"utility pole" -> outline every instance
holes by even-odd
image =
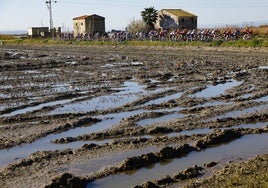
[[[48,0],[47,2],[46,0],[47,7],[49,11],[50,25],[50,32],[52,32],[52,35],[53,37],[53,33],[52,30],[53,32],[53,28],[54,30],[53,25],[52,10],[52,3],[57,3],[57,1]]]

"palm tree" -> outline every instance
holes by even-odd
[[[158,11],[153,8],[155,7],[148,7],[150,8],[145,8],[142,12],[141,10],[141,15],[142,19],[146,24],[148,30],[150,30],[154,29],[154,25],[156,22],[158,16],[157,12]]]

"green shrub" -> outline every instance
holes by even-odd
[[[50,41],[48,39],[44,39],[42,42],[42,43],[46,44]]]
[[[255,47],[261,47],[262,43],[262,40],[254,38],[252,41],[252,46]]]
[[[268,40],[264,41],[262,43],[262,47],[268,47]]]
[[[211,46],[218,47],[222,45],[224,41],[222,40],[216,40],[218,41],[213,41],[211,42]]]
[[[23,42],[23,39],[17,39],[16,38],[15,43],[20,44],[24,43]]]

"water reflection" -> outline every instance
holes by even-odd
[[[44,107],[49,107],[57,105],[63,105],[63,104],[71,102],[73,100],[66,99],[68,100],[62,100],[50,102],[45,103],[41,104],[40,104],[36,106],[29,107],[17,110],[14,111],[10,113],[2,115],[0,117],[7,117],[16,115],[21,114],[42,109]]]
[[[182,93],[174,93],[176,94],[169,95],[164,97],[158,98],[154,100],[152,100],[144,104],[144,106],[146,106],[156,104],[160,104],[164,102],[166,102],[173,99],[177,99],[181,97]]]
[[[268,107],[265,103],[264,105],[262,105],[251,107],[241,110],[236,110],[226,113],[222,115],[217,116],[212,118],[210,118],[206,121],[211,121],[213,120],[226,118],[230,117],[235,118],[235,117],[244,116],[252,113],[261,112],[266,112],[268,111]]]
[[[212,85],[209,86],[205,89],[199,92],[198,92],[192,96],[199,97],[203,97],[208,98],[215,97],[221,94],[224,94],[225,91],[231,88],[239,85],[243,83],[241,82],[239,82],[235,80],[230,81],[232,82],[227,82],[222,84]]]
[[[171,114],[163,115],[163,116],[155,118],[149,118],[138,121],[137,123],[139,126],[143,126],[150,125],[154,123],[160,123],[170,121],[170,120],[184,117],[186,115],[179,113],[173,113]]]
[[[187,168],[195,165],[202,166],[206,163],[212,161],[220,161],[224,162],[238,158],[245,158],[259,154],[263,154],[268,148],[267,141],[268,143],[268,134],[263,134],[259,135],[248,135],[234,141],[230,143],[222,145],[218,147],[212,148],[207,149],[200,152],[191,152],[188,156],[177,159],[173,159],[171,162],[164,164],[156,163],[153,168],[143,168],[131,174],[123,174],[113,175],[100,179],[88,184],[86,188],[92,188],[96,187],[101,188],[116,187],[121,188],[126,187],[130,187],[136,185],[141,184],[146,181],[151,181],[155,179],[160,179],[167,175],[173,176],[177,172],[183,170]]]
[[[124,82],[123,87],[121,88],[116,88],[121,92],[114,93],[110,95],[96,97],[89,100],[79,102],[66,105],[64,107],[56,109],[49,114],[53,114],[75,113],[87,112],[99,110],[106,110],[110,108],[114,108],[125,105],[130,102],[132,102],[138,99],[144,95],[149,93],[143,88],[146,86],[142,86],[137,82]]]

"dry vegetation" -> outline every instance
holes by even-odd
[[[216,172],[214,175],[207,179],[205,179],[200,182],[195,182],[188,186],[186,188],[201,187],[211,188],[218,187],[254,187],[261,187],[265,188],[268,187],[268,156],[267,154],[262,156],[257,156],[257,157],[244,162],[235,163],[231,163],[223,168],[222,170]]]
[[[259,27],[254,27],[253,29],[256,35],[258,35],[268,37],[268,25],[263,25]]]

